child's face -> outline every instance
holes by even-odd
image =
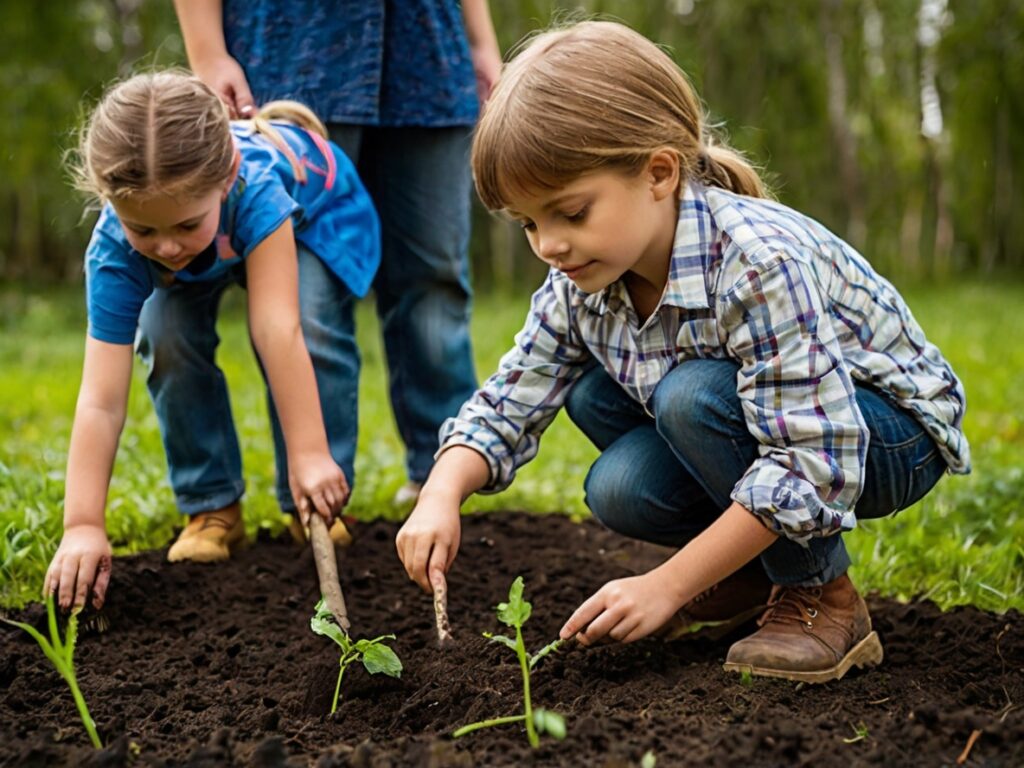
[[[564,273],[582,290],[588,293],[600,291],[620,278],[630,270],[650,279],[659,275],[662,285],[667,277],[667,267],[676,217],[675,180],[664,181],[645,172],[634,177],[615,171],[603,171],[583,176],[557,190],[543,190],[531,195],[523,194],[509,201],[507,212],[523,226],[532,249],[541,260]]]
[[[159,194],[141,199],[128,199],[111,202],[131,246],[141,254],[173,271],[180,271],[213,242],[218,229],[223,191],[218,188],[200,196],[186,199]]]

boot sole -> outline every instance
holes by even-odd
[[[725,637],[764,612],[766,605],[759,605],[727,620],[719,622],[697,622],[684,626],[677,627],[661,637],[664,642],[686,641],[700,639],[715,641]]]
[[[867,636],[850,650],[838,664],[825,670],[807,671],[796,671],[756,666],[742,663],[726,662],[723,666],[724,671],[746,673],[757,676],[779,678],[795,681],[813,683],[822,683],[840,679],[853,667],[861,668],[878,666],[883,658],[883,649],[876,631],[871,631]]]

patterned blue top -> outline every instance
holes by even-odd
[[[240,263],[291,215],[297,241],[317,255],[358,296],[366,295],[380,262],[379,222],[371,201],[347,156],[331,142],[286,123],[273,122],[296,160],[305,169],[306,182],[297,181],[289,157],[263,136],[255,133],[250,122],[232,123],[232,131],[241,157],[238,175],[221,209],[218,233],[213,243],[182,270],[173,273],[133,250],[111,205],[105,205],[96,224],[85,257],[89,336],[115,344],[132,344],[142,305],[159,283],[213,281]]]
[[[416,126],[431,127],[473,125],[478,113],[475,76],[461,14],[461,4],[454,0],[224,0],[224,35],[229,52],[243,67],[257,105],[276,99],[294,99],[307,105],[325,122],[383,126]]]
[[[937,348],[929,343],[898,292],[862,256],[820,224],[780,204],[738,195],[694,183],[683,190],[666,289],[655,311],[641,324],[621,280],[594,295],[581,292],[565,275],[553,269],[534,297],[528,320],[494,376],[441,429],[442,450],[458,443],[476,449],[487,459],[492,473],[487,491],[499,491],[512,481],[516,469],[534,457],[541,434],[563,404],[571,384],[596,361],[645,409],[660,380],[679,363],[692,358],[732,359],[740,364],[736,385],[750,433],[760,442],[759,456],[732,490],[731,498],[760,517],[771,529],[799,542],[855,527],[854,505],[861,494],[869,435],[855,399],[853,381],[869,384],[922,423],[953,473],[969,472],[970,451],[961,427],[965,404],[964,389]]]

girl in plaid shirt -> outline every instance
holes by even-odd
[[[398,553],[411,578],[428,591],[443,580],[458,551],[461,502],[473,492],[500,492],[536,453],[541,434],[561,406],[602,452],[585,481],[586,502],[600,522],[625,535],[679,549],[669,560],[646,574],[608,582],[574,612],[560,632],[587,646],[605,638],[629,643],[656,632],[672,638],[705,627],[723,635],[757,616],[759,629],[730,647],[725,669],[811,682],[841,678],[850,667],[879,664],[883,651],[864,602],[846,574],[850,561],[841,538],[859,519],[881,517],[914,504],[947,472],[969,472],[969,450],[961,429],[965,400],[962,386],[936,347],[929,343],[897,291],[860,254],[817,222],[766,198],[759,175],[737,153],[713,141],[706,131],[703,109],[684,75],[662,50],[617,22],[586,22],[536,36],[506,68],[477,128],[472,157],[478,191],[485,204],[520,221],[536,256],[552,267],[515,342],[497,371],[443,428],[438,459],[417,506],[397,537]]]

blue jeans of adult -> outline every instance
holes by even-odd
[[[397,426],[406,448],[406,470],[410,480],[423,483],[431,469],[438,446],[438,430],[446,418],[454,416],[477,387],[469,331],[471,296],[468,254],[470,227],[471,177],[468,156],[471,128],[383,127],[330,124],[330,137],[351,158],[379,213],[382,232],[382,263],[373,285],[388,367],[390,399]]]
[[[220,341],[215,325],[221,297],[230,285],[245,285],[245,266],[241,265],[218,280],[206,282],[178,282],[156,289],[142,309],[137,350],[149,369],[147,384],[155,408],[167,456],[170,480],[180,511],[191,515],[221,508],[238,500],[244,492],[241,455],[224,376],[214,359]],[[360,359],[354,336],[354,296],[316,255],[299,245],[298,254],[301,327],[314,369],[330,453],[354,488],[354,458],[357,430],[357,402]],[[288,483],[287,456],[281,426],[268,388],[268,402],[276,459],[276,495],[283,511],[295,510]]]
[[[586,503],[602,524],[628,537],[679,548],[713,523],[731,503],[731,490],[758,456],[758,444],[747,429],[735,384],[738,364],[727,360],[698,359],[681,363],[662,380],[653,393],[653,418],[600,367],[589,370],[571,389],[565,406],[571,418],[602,452],[585,479]],[[928,493],[947,468],[933,440],[916,420],[870,387],[855,385],[856,400],[870,433],[863,492],[855,507],[859,519],[879,518],[909,506]],[[768,576],[774,584],[812,586],[828,583],[844,573],[851,563],[841,535],[812,538],[806,547],[781,536],[759,556]]]

